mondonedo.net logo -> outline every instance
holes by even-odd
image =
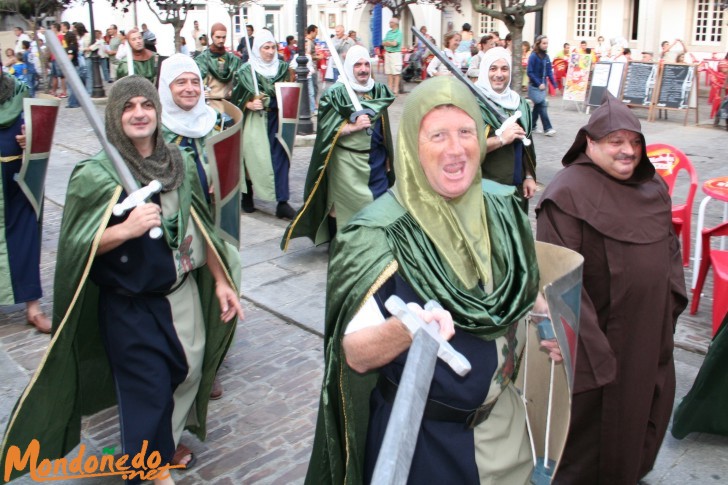
[[[144,439],[141,451],[132,457],[127,454],[114,457],[114,448],[104,449],[104,453],[100,458],[94,455],[85,456],[85,445],[79,445],[78,455],[74,458],[62,458],[53,460],[43,459],[38,464],[38,458],[40,454],[40,442],[36,438],[30,442],[24,454],[18,446],[10,446],[7,452],[4,474],[4,482],[8,482],[13,469],[20,471],[27,471],[32,479],[38,482],[85,478],[117,476],[124,480],[138,478],[143,481],[168,478],[170,469],[184,469],[185,465],[162,464],[162,457],[158,451],[153,451],[147,456],[148,441]]]

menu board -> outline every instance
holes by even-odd
[[[660,108],[685,109],[688,108],[689,99],[691,94],[695,68],[691,65],[685,64],[664,64],[658,90],[658,98],[656,106]]]
[[[599,62],[594,65],[589,93],[586,104],[590,106],[600,106],[605,92],[608,91],[616,97],[618,97],[622,82],[623,72],[625,65],[624,63]]]
[[[625,79],[622,95],[622,99],[625,104],[641,106],[650,106],[657,78],[658,70],[658,64],[649,62],[629,62]]]

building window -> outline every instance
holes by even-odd
[[[592,38],[597,36],[597,22],[598,0],[578,0],[576,3],[576,21],[575,36],[577,39]]]
[[[479,13],[479,33],[481,36],[497,30],[496,25],[497,20],[487,14]],[[492,0],[481,0],[480,2],[481,6],[489,9],[498,10],[498,5],[496,1]]]
[[[712,0],[695,0],[694,30],[693,39],[694,43],[711,44],[719,44],[722,40],[722,33],[724,18],[724,13],[719,3]]]

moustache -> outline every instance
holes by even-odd
[[[634,161],[638,158],[634,155],[621,155],[616,157],[616,160],[627,160]]]

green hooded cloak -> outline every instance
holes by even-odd
[[[324,93],[319,104],[319,113],[316,138],[304,188],[304,204],[297,215],[288,227],[281,242],[281,248],[285,250],[290,240],[299,237],[307,237],[317,244],[323,244],[331,239],[325,221],[334,201],[328,198],[329,173],[327,169],[330,163],[337,163],[337,149],[340,145],[340,134],[352,114],[356,111],[350,100],[343,84],[337,83]],[[372,122],[381,119],[388,159],[387,165],[391,167],[392,143],[390,126],[387,108],[394,101],[394,97],[389,89],[381,83],[375,83],[367,99],[361,100],[362,107],[372,109],[376,114]],[[367,186],[369,180],[351,180],[349,184]],[[394,171],[390,168],[389,174],[390,186],[394,181]]]
[[[399,273],[423,300],[435,299],[451,312],[457,328],[491,340],[502,335],[531,308],[537,294],[538,274],[533,238],[528,220],[519,207],[513,188],[482,180],[478,172],[466,193],[448,202],[430,188],[417,156],[420,121],[429,111],[438,106],[452,104],[463,110],[477,123],[481,152],[485,146],[483,124],[475,99],[467,88],[454,79],[444,76],[424,82],[408,96],[399,131],[395,167],[398,176],[394,192],[383,195],[358,214],[338,236],[329,267],[324,345],[325,367],[315,438],[306,484],[358,484],[362,482],[364,455],[369,415],[369,395],[377,380],[377,373],[358,374],[347,366],[341,344],[346,327],[361,307],[395,272]],[[486,292],[477,282],[478,277],[488,279],[492,291]],[[461,241],[475,234],[487,235],[488,241]],[[457,252],[443,257],[443,251]],[[488,261],[475,261],[486,256]]]
[[[241,66],[235,74],[234,88],[231,97],[231,102],[243,111],[243,171],[250,179],[255,187],[256,195],[264,200],[276,201],[274,177],[268,133],[267,110],[255,112],[247,109],[244,105],[256,97],[252,79],[250,62]],[[263,100],[263,105],[267,109],[271,98],[275,98],[275,83],[287,81],[289,76],[288,63],[280,62],[275,76],[271,79],[256,72],[259,94]],[[240,185],[245,191],[245,183]]]
[[[98,287],[90,280],[89,275],[101,238],[122,191],[119,179],[109,159],[103,151],[91,159],[81,162],[75,167],[70,180],[60,233],[54,287],[53,337],[37,370],[16,404],[9,421],[0,449],[0,471],[5,469],[8,450],[13,445],[24,451],[33,438],[40,441],[39,461],[45,458],[54,459],[66,456],[80,441],[81,417],[98,412],[116,403],[113,379],[106,354],[100,339],[98,321]],[[236,321],[225,323],[220,320],[221,311],[215,293],[215,282],[206,265],[190,273],[196,278],[206,326],[206,340],[201,383],[196,399],[196,424],[186,427],[203,440],[206,434],[207,407],[215,373],[231,343]],[[178,190],[187,190],[188,194],[180,194],[180,200],[191,200],[190,214],[215,254],[207,257],[217,257],[225,270],[228,282],[235,291],[230,262],[224,257],[228,254],[214,232],[192,157],[184,156],[185,176],[193,183],[184,183]],[[22,472],[15,471],[11,477],[18,477]]]

